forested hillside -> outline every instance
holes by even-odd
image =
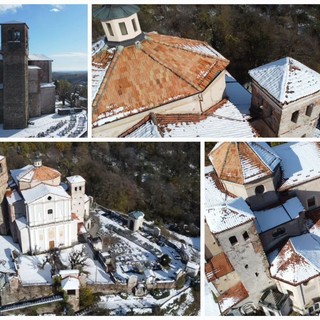
[[[139,15],[141,29],[146,32],[155,31],[161,33],[206,41],[226,57],[230,62],[228,69],[237,80],[243,84],[249,80],[248,70],[263,64],[288,56],[292,57],[320,72],[320,48],[319,44],[320,34],[320,6],[312,5],[141,5]],[[103,33],[98,22],[93,21],[93,38],[95,39]]]
[[[106,207],[126,213],[135,210],[141,210],[146,214],[146,218],[157,221],[157,223],[176,223],[181,231],[184,224],[199,226],[200,222],[200,156],[199,143],[173,143],[169,142],[153,143],[98,143],[70,142],[44,143],[0,143],[0,154],[6,156],[9,169],[19,168],[27,164],[32,164],[35,151],[41,151],[44,165],[58,169],[62,174],[62,181],[68,176],[78,174],[83,176],[86,180],[86,194],[93,196],[97,203]]]

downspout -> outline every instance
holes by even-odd
[[[203,112],[202,104],[203,100],[203,96],[202,93],[199,93],[198,95],[200,110],[200,114],[204,113]]]

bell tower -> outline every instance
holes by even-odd
[[[18,129],[27,127],[27,122],[29,117],[28,112],[28,57],[29,53],[28,44],[28,26],[22,22],[11,22],[7,23],[3,23],[1,28],[3,59],[3,81],[4,85],[3,90],[3,109],[0,113],[0,121],[2,121],[4,129]]]

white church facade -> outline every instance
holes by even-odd
[[[6,197],[8,203],[9,223],[10,231],[15,241],[19,242],[21,247],[22,253],[37,253],[46,251],[55,248],[59,248],[70,247],[78,242],[78,233],[88,221],[90,200],[88,196],[84,194],[85,188],[85,180],[79,176],[73,176],[67,178],[71,192],[70,196],[61,184],[61,174],[56,170],[42,165],[41,159],[36,159],[33,165],[28,165],[20,169],[10,171],[12,179],[9,183],[11,190],[7,192]],[[76,192],[73,190],[80,190]]]

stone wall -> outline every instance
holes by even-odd
[[[41,85],[40,105],[41,107],[41,114],[48,114],[55,113],[55,86],[53,85]]]

